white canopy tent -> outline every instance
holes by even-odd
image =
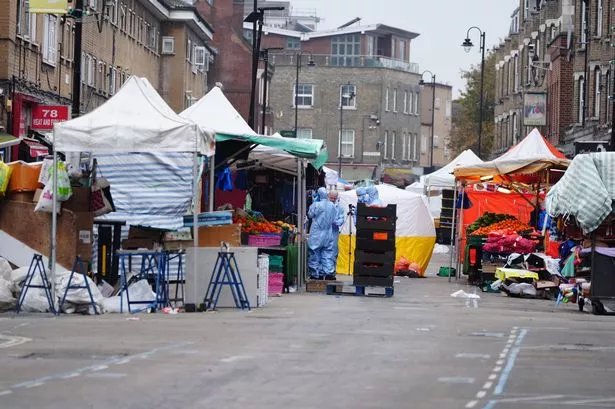
[[[57,152],[176,152],[193,153],[193,198],[198,197],[198,153],[208,156],[213,155],[215,150],[215,134],[208,132],[195,123],[179,116],[165,103],[147,79],[131,76],[117,93],[104,104],[89,113],[69,121],[56,124],[53,131],[53,150],[54,170],[57,165]],[[51,278],[53,297],[55,301],[55,271],[57,248],[57,201],[53,199],[51,251]],[[193,237],[195,247],[198,243],[198,229],[194,229]],[[197,206],[193,206],[194,225],[196,225],[198,212]],[[53,186],[57,189],[57,172],[53,172]]]
[[[454,169],[459,166],[466,166],[484,163],[472,150],[468,149],[461,153],[449,163],[437,171],[421,177],[421,181],[426,188],[430,190],[431,186],[443,188],[454,188],[455,184],[455,177],[453,173]]]

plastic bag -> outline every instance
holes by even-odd
[[[34,211],[37,212],[44,212],[53,213],[53,181],[50,181],[45,187],[42,192],[39,199]],[[59,201],[57,204],[57,212],[59,215],[61,207],[61,203]]]
[[[12,170],[9,166],[4,163],[5,162],[0,161],[0,196],[4,195],[8,187],[9,182]]]
[[[51,171],[52,166],[53,168],[53,160],[51,159],[45,159],[42,164],[41,170],[39,175],[38,182],[44,185],[46,185],[50,179]]]
[[[395,266],[394,271],[397,273],[401,271],[408,271],[410,268],[410,263],[408,259],[403,256],[399,258],[395,264]]]

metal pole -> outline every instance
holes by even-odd
[[[433,168],[434,141],[435,115],[435,108],[436,86],[436,78],[435,73],[432,77],[432,104],[431,127],[431,142],[430,157],[429,166]]]
[[[215,188],[215,155],[212,155],[210,159],[209,180],[209,190],[210,192],[209,196],[208,211],[212,212],[213,210],[214,212],[214,208],[215,200],[214,202]]]
[[[301,63],[301,53],[297,53],[296,56],[296,77],[294,93],[295,93],[294,100],[295,107],[294,130],[294,135],[295,139],[297,138],[298,116],[298,92],[299,78],[299,74]]]
[[[261,134],[264,135],[265,133],[265,124],[266,114],[267,102],[268,80],[268,53],[269,55],[267,48],[264,51],[264,75],[263,90],[262,113]]]
[[[611,101],[611,135],[609,151],[613,152],[614,150],[615,152],[615,78],[612,73],[610,76],[613,83],[613,86],[611,98],[609,98]],[[609,85],[610,84],[607,84],[607,90]]]
[[[80,102],[81,80],[82,47],[82,22],[84,5],[83,7],[83,0],[75,0],[75,7],[78,14],[74,22],[74,31],[75,35],[74,40],[73,72],[72,93],[72,118],[77,118],[80,113]]]
[[[258,31],[256,31],[256,27],[257,21],[254,22],[253,33],[257,35],[253,39],[253,47],[252,70],[252,79],[251,88],[250,101],[249,126],[255,130],[256,122],[255,102],[257,71],[259,59],[261,37],[262,33],[263,19],[263,13],[262,11],[258,19]]]
[[[456,233],[458,229],[456,227],[456,208],[457,194],[458,188],[456,180],[455,183],[454,189],[453,212],[453,217],[451,227],[451,242],[450,251],[449,274],[449,284],[451,281],[451,276],[453,260],[453,254],[457,247],[456,241],[457,237]]]
[[[55,133],[54,131],[53,144],[53,165],[52,182],[53,186],[52,201],[52,213],[51,240],[50,257],[49,261],[50,265],[51,296],[55,311],[59,314],[56,301],[56,271],[57,249],[57,213],[58,209],[57,192],[57,183],[58,179],[57,175],[58,171],[58,161],[57,152],[55,148]]]
[[[588,61],[590,40],[589,39],[589,12],[590,14],[589,5],[589,0],[583,0],[584,5],[585,9],[585,31],[585,51],[584,72],[583,93],[582,98],[583,98],[582,121],[582,127],[585,128],[585,124],[587,115],[587,107],[589,99],[589,78]]]
[[[485,32],[481,32],[481,50],[482,54],[481,63],[480,93],[479,117],[478,130],[478,156],[481,157],[481,151],[482,131],[483,115],[484,93],[484,73],[485,51]]]
[[[297,249],[297,275],[296,279],[297,291],[301,286],[301,268],[302,264],[301,249],[301,245],[302,231],[301,226],[302,202],[301,193],[302,191],[301,186],[302,182],[301,161],[298,157],[296,160],[297,164],[297,187],[296,191],[297,195],[296,198],[297,221],[298,237],[296,241]]]
[[[193,222],[193,247],[194,249],[192,266],[193,270],[192,274],[196,278],[197,270],[197,256],[198,254],[197,249],[199,245],[199,237],[198,216],[200,208],[197,198],[198,198],[198,185],[199,187],[198,162],[197,150],[195,146],[195,150],[193,154]],[[210,157],[213,159],[214,156]],[[211,196],[210,201],[211,203]]]
[[[341,178],[342,176],[342,144],[343,122],[343,96],[341,93],[340,102],[340,126],[338,150],[338,177]],[[343,87],[342,90],[343,92]]]

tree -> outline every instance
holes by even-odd
[[[455,101],[457,108],[453,118],[449,148],[456,155],[467,149],[471,149],[478,154],[478,127],[480,108],[480,64],[472,66],[469,71],[462,71],[461,75],[466,81],[466,86],[459,99]],[[481,159],[487,158],[493,148],[494,134],[495,78],[495,53],[489,53],[485,59],[483,116],[481,144]]]

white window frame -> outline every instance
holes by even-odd
[[[313,137],[313,129],[311,128],[297,128],[297,139],[312,139]]]
[[[417,115],[419,114],[419,108],[420,110],[419,103],[419,93],[415,93],[414,96],[414,114]]]
[[[529,0],[524,0],[524,21],[529,19]]]
[[[383,159],[388,159],[388,131],[385,130],[383,136],[383,148],[384,146],[383,155]]]
[[[600,110],[601,106],[600,102],[601,94],[600,90],[601,82],[601,71],[599,67],[596,67],[594,70],[594,117],[600,119]]]
[[[596,30],[596,36],[598,37],[602,37],[603,31],[603,0],[597,0],[596,9],[597,9]]]
[[[57,62],[57,45],[58,41],[57,37],[58,21],[57,16],[50,14],[44,14],[43,17],[44,28],[43,37],[43,50],[42,54],[43,62],[54,67]]]
[[[446,108],[445,115],[446,119],[450,119],[452,116],[452,102],[451,100],[447,100],[446,103]]]
[[[387,87],[385,93],[385,111],[388,112],[390,111],[389,106],[389,87]]]
[[[418,162],[416,161],[420,160],[418,158],[418,145],[417,147],[418,139],[418,134],[414,133],[413,136],[413,154],[412,161]]]
[[[299,102],[297,108],[312,108],[314,105],[314,84],[298,83],[298,89],[295,89],[295,86],[293,86],[293,98],[292,105],[294,108],[296,99]],[[306,99],[304,98],[309,98],[311,103],[308,105],[301,103],[301,99]],[[303,92],[307,86],[311,87],[310,88],[310,93]],[[302,92],[297,92],[301,90]]]
[[[164,55],[174,55],[175,53],[175,40],[173,36],[163,36],[162,39],[162,45],[161,54]]]
[[[345,128],[340,132],[338,137],[341,138],[341,145],[338,139],[338,146],[342,146],[341,147],[341,152],[337,153],[343,158],[355,158],[355,133],[354,129],[349,129]],[[344,155],[343,152],[345,152],[347,146],[351,146],[351,155]],[[351,140],[349,141],[344,139],[351,135]]]
[[[340,86],[340,106],[342,106],[344,110],[349,109],[356,109],[356,91],[357,93],[356,85],[350,84],[344,84]],[[351,92],[355,94],[352,98],[344,97],[344,92],[345,88],[351,88]]]
[[[404,91],[404,95],[403,112],[404,114],[408,114],[408,103],[407,105],[408,92],[406,91]]]
[[[114,67],[109,67],[109,74],[108,91],[109,95],[113,95],[115,94],[117,78],[117,69]]]
[[[301,47],[299,38],[292,36],[287,36],[286,41],[286,48],[290,50],[299,50]],[[295,44],[295,40],[296,42],[296,47]]]
[[[195,49],[195,54],[194,58],[195,62],[194,62],[199,71],[203,72],[205,68],[207,63],[207,52],[206,47],[202,46],[196,46]]]
[[[392,131],[391,134],[391,160],[395,160],[395,148],[396,136],[396,131]]]
[[[118,24],[118,14],[119,6],[118,1],[120,0],[111,0],[111,4],[112,5],[108,6],[106,4],[108,0],[104,0],[104,14],[112,25],[117,26]]]
[[[414,92],[410,92],[409,97],[409,101],[408,106],[409,104],[408,114],[414,114]]]
[[[401,155],[402,160],[406,160],[407,155],[406,148],[406,133],[404,132],[402,132],[402,157]]]
[[[586,8],[583,3],[582,1],[581,3],[581,11],[580,16],[581,20],[580,25],[581,29],[580,38],[581,44],[581,48],[585,48],[586,46],[587,39],[586,26]]]
[[[92,86],[93,82],[92,73],[93,67],[93,59],[91,55],[87,54],[86,59],[86,65],[85,70],[86,68],[86,76],[85,74],[86,83],[88,86]]]
[[[578,123],[582,123],[583,121],[583,114],[585,101],[584,100],[584,95],[585,81],[584,77],[580,76],[577,82],[578,86]]]
[[[396,113],[397,113],[397,89],[394,89],[393,92],[393,112]]]

